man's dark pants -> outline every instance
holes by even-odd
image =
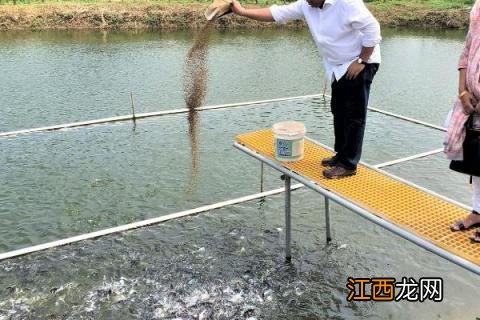
[[[335,80],[332,84],[332,90],[331,109],[334,120],[334,128],[335,140],[334,149],[336,153],[335,160],[336,164],[350,170],[356,169],[361,156],[370,88],[373,79],[378,69],[379,64],[366,64],[364,70],[354,79],[347,79],[345,74],[339,81]]]

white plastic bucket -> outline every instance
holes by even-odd
[[[275,156],[278,161],[297,161],[303,159],[304,153],[304,138],[306,131],[305,125],[303,123],[295,121],[283,121],[285,122],[280,122],[273,125],[273,129],[275,148]]]

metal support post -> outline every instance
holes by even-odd
[[[286,250],[285,248],[286,254],[286,261],[289,262],[291,261],[291,180],[290,176],[286,175],[282,175],[282,180],[285,180],[285,220],[286,228],[285,226],[286,238]]]
[[[260,176],[261,174],[260,181],[260,192],[263,192],[264,190],[264,164],[265,163],[261,162],[261,171]]]
[[[326,230],[326,239],[327,243],[330,243],[332,239],[331,237],[330,226],[330,217],[329,202],[329,198],[325,196],[325,212]]]

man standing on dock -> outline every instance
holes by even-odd
[[[232,11],[238,15],[261,21],[273,21],[281,23],[294,19],[305,19],[314,40],[323,57],[326,72],[331,82],[331,110],[333,115],[335,140],[334,148],[336,153],[333,157],[322,160],[322,165],[329,168],[323,169],[323,176],[329,179],[345,177],[355,175],[361,155],[370,87],[381,61],[379,44],[381,40],[379,24],[361,0],[299,0],[287,5],[274,5],[268,8],[245,9],[236,0],[232,0]]]

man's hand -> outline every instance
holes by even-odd
[[[362,72],[365,67],[365,65],[357,62],[358,61],[355,61],[351,63],[347,70],[346,77],[346,78],[350,80],[354,79]]]
[[[243,16],[245,10],[241,4],[236,0],[232,0],[231,4],[231,8],[233,12],[234,13],[238,15]]]
[[[266,7],[262,8],[252,8],[246,9],[236,0],[232,0],[231,5],[232,12],[238,15],[259,21],[271,22],[275,21],[271,13],[270,8]]]
[[[460,97],[464,111],[465,114],[470,114],[474,112],[475,112],[476,108],[475,102],[472,95],[469,92]]]

